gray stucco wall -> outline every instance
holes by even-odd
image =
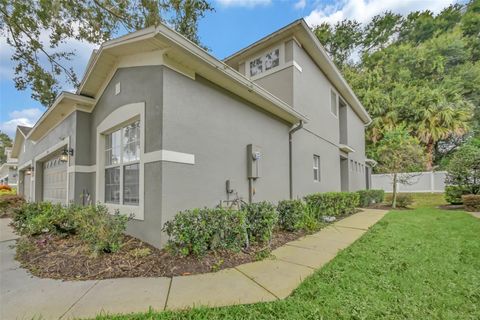
[[[234,188],[243,199],[248,200],[247,157],[247,144],[254,144],[262,147],[261,176],[254,184],[256,191],[254,201],[270,200],[274,202],[288,198],[288,137],[289,125],[265,113],[203,79],[197,76],[195,81],[165,67],[164,78],[164,122],[163,149],[187,153],[195,155],[195,165],[167,162],[162,162],[163,192],[162,210],[164,219],[162,223],[171,218],[180,210],[205,206],[212,207],[227,199],[225,185],[226,179],[232,179]]]
[[[98,101],[94,111],[90,114],[83,114],[79,123],[78,129],[79,133],[85,132],[84,141],[77,144],[77,148],[89,157],[82,157],[82,165],[91,165],[96,164],[96,131],[99,124],[116,109],[127,104],[141,102],[145,102],[145,153],[162,149],[162,130],[163,66],[146,66],[118,69]],[[145,167],[145,184],[144,205],[145,211],[144,220],[131,220],[128,225],[127,232],[154,245],[160,245],[161,223],[161,214],[160,210],[162,201],[161,190],[161,169],[159,163],[147,163]],[[77,201],[81,201],[80,194],[85,188],[90,194],[93,202],[97,201],[95,191],[95,174],[75,173],[75,185]],[[121,89],[119,94],[115,96],[115,86],[119,82]],[[97,169],[102,170],[99,163]]]
[[[351,191],[361,190],[366,188],[365,157],[365,129],[364,124],[352,108],[348,106],[347,112],[348,124],[348,145],[356,151],[349,154],[349,159],[355,161],[360,164],[359,169],[355,170],[351,170],[354,168],[350,168],[349,181],[350,186],[349,189]]]

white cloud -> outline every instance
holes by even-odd
[[[33,126],[43,113],[43,110],[36,108],[25,108],[27,109],[17,110],[13,111],[8,114],[9,120],[0,123],[0,130],[8,135],[13,138],[15,134],[16,128],[18,125],[25,126]]]
[[[252,8],[258,6],[264,6],[268,5],[272,3],[272,0],[216,0],[217,3],[224,7],[245,7]]]
[[[298,10],[303,10],[306,6],[306,0],[299,0],[294,4],[294,8]]]
[[[457,2],[452,0],[364,0],[345,0],[336,5],[324,6],[320,5],[311,12],[305,19],[310,26],[314,26],[326,22],[332,24],[345,19],[354,19],[362,23],[367,23],[376,15],[381,14],[386,11],[391,11],[400,14],[407,14],[412,11],[423,10],[429,9],[435,13],[439,12],[444,8],[451,4]]]

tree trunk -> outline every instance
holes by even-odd
[[[392,208],[394,209],[396,208],[397,190],[397,173],[394,173],[393,176],[393,185],[392,187],[393,191],[392,202]]]
[[[434,147],[435,145],[433,141],[429,141],[426,146],[427,155],[426,162],[426,167],[427,171],[432,171],[433,167],[433,159]]]

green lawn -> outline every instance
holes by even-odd
[[[98,317],[98,319],[480,319],[480,220],[462,212],[435,209],[441,199],[438,195],[416,195],[415,210],[392,211],[363,237],[308,279],[286,300],[252,305],[210,309],[204,308],[181,312],[152,313],[110,317]]]

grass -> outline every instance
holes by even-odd
[[[179,312],[151,312],[140,314],[112,316],[100,316],[96,319],[287,319],[480,319],[480,220],[462,212],[435,209],[441,199],[439,195],[415,195],[415,210],[392,211],[359,240],[341,253],[323,268],[302,283],[289,298],[281,301],[251,305],[220,308],[202,308]]]

